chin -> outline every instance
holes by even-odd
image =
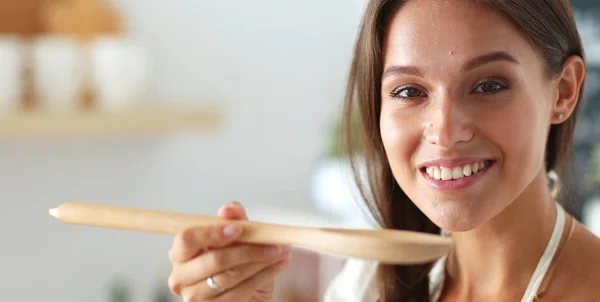
[[[436,205],[429,204],[427,209],[423,209],[425,214],[431,221],[444,230],[452,232],[466,232],[475,229],[485,223],[487,215],[484,213],[485,211],[479,207],[463,201],[443,201]]]
[[[442,229],[451,232],[467,232],[477,228],[479,224],[468,220],[462,219],[439,219],[435,220],[431,220]]]

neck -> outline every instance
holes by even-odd
[[[556,208],[552,199],[549,194],[544,173],[540,173],[528,189],[500,214],[481,227],[471,231],[452,234],[456,245],[455,252],[449,256],[447,269],[449,286],[471,298],[493,295],[500,293],[512,294],[519,299],[524,292],[535,269],[545,249],[553,231],[556,217]]]

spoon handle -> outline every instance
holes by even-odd
[[[71,202],[61,204],[56,208],[50,210],[50,214],[62,222],[73,224],[125,230],[170,235],[175,236],[188,227],[197,226],[236,224],[243,227],[243,232],[238,241],[242,243],[296,245],[302,243],[307,236],[314,236],[320,232],[307,228],[238,220],[226,220],[219,217],[151,210]]]

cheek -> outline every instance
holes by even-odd
[[[383,107],[380,122],[380,133],[382,141],[391,168],[399,183],[402,175],[407,175],[407,173],[401,173],[401,171],[406,171],[411,169],[411,159],[418,145],[419,139],[418,130],[416,124],[406,117],[395,114],[393,110],[388,110]]]
[[[545,141],[547,136],[547,127],[544,122],[544,111],[532,100],[524,100],[501,110],[495,113],[491,113],[484,120],[483,128],[487,129],[486,133],[490,136],[489,138],[495,143],[502,153],[504,172],[508,182],[520,182],[519,189],[521,189],[539,172],[540,166],[543,162],[544,158]]]

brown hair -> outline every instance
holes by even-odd
[[[345,144],[354,172],[355,178],[368,207],[382,227],[389,228],[439,234],[440,229],[418,209],[398,185],[391,171],[380,136],[379,121],[381,106],[381,77],[383,70],[383,44],[385,32],[392,17],[408,0],[371,0],[367,7],[359,30],[347,86],[343,118],[343,128]],[[549,77],[559,75],[566,60],[573,55],[584,58],[583,49],[571,8],[568,0],[471,0],[491,7],[505,15],[518,27],[545,59]],[[429,283],[428,275],[433,263],[404,266],[380,265],[378,272],[379,297],[381,302],[400,301],[428,301]],[[561,124],[551,126],[546,147],[546,170],[555,170],[564,182],[565,176],[565,164],[572,151],[572,142],[578,108],[578,104],[571,117]],[[357,154],[364,159],[365,171],[359,171]],[[357,140],[361,147],[359,155],[351,148],[357,144]],[[366,183],[361,183],[361,172],[365,172],[368,177]],[[358,129],[353,128],[356,116],[358,119]]]

